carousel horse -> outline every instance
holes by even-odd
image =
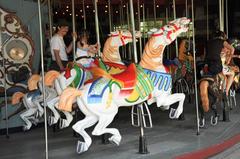
[[[204,127],[205,125],[205,113],[209,111],[210,107],[213,112],[213,114],[211,117],[211,125],[217,125],[219,117],[219,115],[217,111],[217,104],[222,101],[224,106],[223,111],[224,112],[229,111],[230,105],[229,101],[229,97],[226,95],[227,79],[226,75],[229,73],[236,74],[234,73],[239,72],[239,68],[236,66],[232,66],[225,64],[226,59],[226,55],[221,54],[221,58],[223,65],[223,71],[215,76],[216,77],[209,76],[204,76],[209,73],[208,72],[208,67],[203,63],[204,67],[201,69],[202,75],[203,73],[203,78],[201,78],[199,83],[200,93],[201,106],[200,109],[200,116],[199,123],[200,127]],[[230,93],[230,98],[232,95],[230,91]],[[235,55],[231,56],[234,57],[234,56]],[[223,118],[225,118],[224,115]]]
[[[112,75],[100,68],[96,67],[91,68],[91,72],[96,76],[99,75],[99,78],[90,83],[86,84],[82,89],[68,88],[63,91],[60,97],[58,108],[59,109],[71,112],[72,110],[72,102],[77,99],[77,103],[81,111],[85,114],[85,118],[79,121],[73,125],[73,129],[83,137],[84,141],[78,141],[77,148],[77,153],[82,153],[88,150],[92,142],[91,138],[84,129],[92,126],[97,123],[91,135],[96,135],[98,136],[107,133],[113,134],[108,140],[118,145],[119,145],[122,137],[121,136],[118,129],[114,128],[107,128],[114,118],[118,111],[118,108],[122,106],[131,106],[139,104],[145,101],[149,104],[156,102],[158,107],[165,109],[169,109],[170,105],[176,102],[180,102],[176,109],[171,109],[169,114],[170,118],[178,118],[183,110],[183,103],[185,98],[185,94],[171,94],[171,75],[167,73],[162,63],[162,59],[165,46],[168,45],[175,40],[178,35],[188,30],[187,24],[189,24],[190,20],[186,18],[179,18],[162,27],[161,29],[156,29],[152,30],[152,35],[145,47],[143,56],[140,65],[130,64],[126,70],[118,74]]]
[[[60,95],[62,91],[63,90],[69,86],[75,88],[81,88],[84,84],[87,81],[92,78],[92,74],[89,72],[87,68],[84,68],[80,66],[82,65],[70,63],[67,67],[65,72],[58,76],[55,76],[50,83],[54,84],[56,90],[59,96],[48,102],[48,106],[51,110],[53,112],[53,116],[49,116],[49,124],[52,125],[57,123],[60,118],[60,128],[63,128],[68,127],[71,122],[73,118],[71,113],[64,111],[63,112],[66,118],[67,119],[61,119],[57,109],[55,109],[55,104],[56,106]],[[126,66],[122,63],[119,51],[119,47],[123,46],[130,42],[132,42],[132,36],[131,32],[126,30],[127,31],[125,31],[120,30],[115,32],[111,32],[110,36],[106,41],[104,45],[104,47],[102,55],[102,59],[96,60],[94,60],[93,64],[89,65],[92,67],[100,67],[104,69],[111,74],[114,74],[119,73],[126,69]],[[141,36],[140,32],[136,32],[136,36],[137,38]],[[51,72],[46,74],[46,76],[53,76],[50,74],[55,72]],[[70,78],[66,78],[66,76],[70,76]],[[78,60],[77,63],[79,63]]]
[[[28,81],[28,86],[29,92],[25,94],[18,92],[13,95],[12,101],[12,105],[16,105],[17,103],[22,102],[22,104],[26,110],[26,111],[20,114],[20,118],[25,122],[25,126],[24,124],[23,129],[25,131],[30,129],[32,125],[33,124],[37,125],[44,112],[43,108],[41,103],[43,103],[42,86],[41,80],[39,75],[32,75]],[[46,101],[48,101],[52,99],[57,96],[56,91],[53,89],[49,87],[45,86],[46,97]],[[10,117],[19,112],[20,109],[17,110],[17,111],[10,115]]]

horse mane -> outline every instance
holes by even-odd
[[[156,48],[153,47],[153,43],[154,43],[156,39],[155,37],[151,37],[145,46],[144,51],[142,58],[140,62],[140,65],[144,68],[150,69],[151,70],[155,70],[162,66],[163,66],[162,61],[162,56],[164,49],[165,46],[164,45],[160,45]],[[156,59],[159,58],[161,59],[158,61],[154,59]]]
[[[59,77],[58,76],[61,74],[57,71],[53,70],[49,71],[45,74],[44,80],[45,82],[45,86],[52,86],[54,82],[55,79]]]
[[[106,41],[104,45],[102,57],[103,61],[108,62],[113,62],[118,63],[116,62],[121,62],[121,59],[118,48],[117,46],[111,46],[112,37],[109,37]]]
[[[15,92],[12,97],[12,99],[11,104],[14,105],[18,104],[22,98],[23,98],[25,94],[21,92]]]
[[[67,88],[61,93],[59,101],[58,109],[61,110],[69,112],[73,111],[72,110],[72,104],[74,100],[77,96],[81,96],[83,94],[80,91],[74,88],[70,87]]]
[[[186,49],[185,44],[186,46],[186,39],[182,39],[184,40],[181,40],[179,47],[179,60],[180,60],[184,61],[185,59],[185,55]]]
[[[41,77],[39,76],[41,75],[35,74],[31,76],[28,80],[28,89],[31,91],[37,89],[38,89],[37,82],[38,84],[38,80],[39,82]]]

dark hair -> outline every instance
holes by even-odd
[[[214,32],[213,37],[214,39],[218,39],[227,40],[227,36],[226,35],[223,31],[217,30],[218,31]]]
[[[86,29],[82,29],[79,33],[78,35],[79,39],[80,45],[83,46],[82,40],[83,38],[87,38],[87,43],[89,39],[89,33]]]

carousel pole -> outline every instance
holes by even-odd
[[[188,16],[188,0],[185,0],[185,14],[187,18]]]
[[[44,110],[44,121],[45,127],[44,125],[45,129],[45,159],[48,159],[48,139],[47,122],[46,105],[46,98],[45,89],[44,72],[44,63],[43,59],[44,61],[43,54],[43,36],[42,27],[41,8],[41,3],[40,1],[42,0],[38,0],[38,8],[39,24],[40,41],[40,49],[41,59],[42,81],[43,100]]]
[[[111,33],[112,29],[112,23],[111,10],[111,0],[108,0],[108,11],[109,15],[108,13],[109,17],[109,30]]]
[[[142,14],[143,18],[143,26],[145,26],[144,23],[145,25],[145,8],[144,4],[142,4],[143,16]],[[146,41],[145,40],[145,28],[143,27],[143,45],[145,46]]]
[[[134,57],[134,61],[137,65],[138,61],[137,54],[136,37],[135,39],[136,36],[135,33],[136,35],[135,28],[134,14],[133,1],[134,0],[129,0],[130,9],[130,13],[131,25],[132,30],[133,44]]]
[[[138,107],[138,115],[140,119],[140,129],[139,146],[139,153],[142,154],[146,154],[148,153],[146,141],[146,138],[144,134],[144,130],[142,113],[142,104],[139,104]],[[133,0],[129,0],[130,10],[130,14],[132,30],[133,44],[134,58],[134,62],[137,63],[138,63],[137,52],[136,39],[135,28],[134,15]]]
[[[75,0],[72,0],[72,26],[73,34],[77,33],[76,32],[75,19]],[[76,61],[76,42],[75,44],[76,38],[74,34],[73,36],[73,59],[75,63]]]
[[[121,29],[119,30],[123,30],[123,4],[122,0],[120,2],[119,8],[120,18],[120,27]],[[124,59],[126,58],[126,51],[125,50],[126,46],[123,46],[122,50],[121,48],[121,54]]]
[[[167,6],[165,12],[165,16],[166,22],[165,20],[166,24],[167,24],[169,20],[168,9],[168,8]],[[170,51],[169,46],[165,47],[167,48],[167,59],[170,59],[171,55],[170,57]]]
[[[5,53],[4,55],[3,50],[2,35],[2,26],[1,15],[0,18],[0,52],[2,55],[3,59],[2,64],[3,64],[4,80],[4,92],[5,108],[5,113],[6,123],[5,121],[6,127],[6,138],[9,138],[9,131],[8,116],[8,106],[7,95],[7,91],[6,78],[6,74],[5,59]]]
[[[128,30],[130,30],[130,25],[129,12],[129,4],[128,3],[126,4],[127,16]],[[131,47],[130,48],[131,44],[129,44],[128,47],[128,53],[129,57],[128,55],[128,60],[132,60]]]
[[[207,14],[206,12],[207,16],[206,14],[207,22],[207,40],[209,40],[209,0],[207,0]]]
[[[176,5],[175,0],[173,0],[173,14],[175,20],[176,18]],[[178,42],[176,37],[175,43],[176,55],[176,57],[178,57]]]
[[[154,20],[154,27],[156,27],[156,0],[153,0],[153,5],[155,6],[153,6]]]
[[[196,67],[196,53],[195,38],[195,25],[194,18],[195,20],[194,13],[194,4],[193,0],[191,0],[192,6],[191,10],[192,12],[192,19],[193,35],[193,50],[194,66],[194,71],[195,87],[195,100],[196,110],[197,126],[197,135],[201,134],[200,133],[199,128],[199,117],[198,102],[198,97],[197,86],[197,82]]]
[[[98,50],[98,56],[100,56],[100,52],[101,54],[100,49],[100,43],[99,28],[98,13],[98,9],[97,4],[98,0],[94,0],[94,4],[95,14],[95,25],[96,29],[97,43],[99,45]]]
[[[83,11],[84,21],[84,29],[86,29],[86,17],[85,4],[85,0],[83,0],[82,7],[83,7]]]
[[[219,27],[220,31],[224,31],[224,11],[223,4],[223,0],[219,0],[219,24],[220,26]]]
[[[140,33],[141,31],[141,17],[140,19],[141,14],[139,13],[141,13],[140,6],[140,0],[137,1],[138,11],[138,23]],[[139,45],[140,57],[142,57],[142,39],[140,36],[139,41]]]
[[[225,13],[226,27],[226,34],[228,38],[229,35],[229,30],[228,17],[228,0],[225,0]]]
[[[51,39],[53,34],[52,25],[52,11],[51,4],[51,0],[48,0],[48,9],[49,23],[49,27],[50,39]]]

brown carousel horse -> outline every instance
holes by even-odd
[[[210,111],[210,107],[213,112],[213,114],[211,117],[211,125],[217,125],[219,117],[219,115],[217,111],[217,104],[222,101],[223,103],[223,121],[229,121],[229,107],[230,109],[229,99],[227,95],[226,96],[227,77],[225,73],[224,68],[228,67],[228,71],[233,73],[234,74],[237,72],[239,72],[239,68],[236,66],[232,64],[231,66],[229,65],[223,65],[223,71],[215,76],[215,77],[208,76],[204,76],[199,82],[200,100],[200,106],[201,104],[200,111],[200,116],[199,123],[200,127],[204,127],[205,125],[205,113]],[[201,71],[205,73],[202,74],[207,74],[207,66],[204,66]],[[225,61],[222,56],[221,58],[223,62],[224,61]]]

